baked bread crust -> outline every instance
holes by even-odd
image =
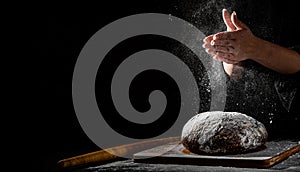
[[[181,142],[185,148],[194,153],[201,154],[201,153],[214,154],[228,154],[241,153],[255,149],[265,144],[266,140],[267,142],[268,135],[267,131],[265,127],[262,123],[251,117],[241,113],[235,112],[231,112],[213,111],[211,112],[206,112],[198,114],[193,117],[187,122],[183,128],[181,138]]]

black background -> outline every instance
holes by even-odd
[[[93,4],[45,4],[31,8],[24,22],[26,28],[27,35],[30,40],[32,49],[31,56],[28,58],[30,65],[25,67],[30,72],[25,75],[31,79],[22,83],[26,95],[22,99],[29,111],[20,122],[24,127],[21,136],[23,141],[21,145],[26,146],[26,156],[25,160],[29,166],[28,171],[62,171],[56,164],[58,160],[93,151],[100,150],[85,134],[78,123],[73,107],[72,100],[72,80],[73,70],[78,56],[83,46],[93,34],[106,25],[120,18],[134,14],[150,12],[157,12],[169,14],[169,10],[174,10],[173,2],[147,1],[114,1],[106,1]]]
[[[93,34],[106,25],[118,19],[129,15],[149,12],[171,14],[193,23],[188,16],[190,11],[199,6],[192,5],[199,3],[196,0],[183,2],[170,0],[164,1],[155,0],[149,1],[123,1],[111,0],[109,1],[101,1],[94,3],[46,4],[29,4],[30,8],[25,8],[24,13],[19,14],[21,19],[17,28],[22,28],[22,34],[26,36],[22,41],[23,45],[30,45],[30,51],[28,55],[20,60],[22,69],[17,76],[17,88],[21,93],[17,100],[25,107],[14,107],[13,110],[22,111],[18,117],[17,123],[20,127],[15,149],[20,150],[26,150],[22,159],[28,162],[25,171],[60,171],[56,164],[58,160],[69,157],[97,150],[99,149],[85,134],[79,125],[73,108],[72,99],[72,80],[73,70],[78,56],[83,46]],[[219,18],[221,15],[220,11],[217,10]]]

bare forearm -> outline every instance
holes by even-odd
[[[239,62],[249,59],[255,61],[268,68],[283,74],[292,74],[300,71],[300,56],[297,52],[280,46],[264,40],[257,37],[251,32],[250,28],[238,19],[236,13],[234,12],[230,15],[227,10],[223,10],[223,20],[227,27],[227,31],[217,33],[213,35],[207,36],[204,40],[203,48],[205,48],[207,53],[213,55],[213,58],[219,61],[222,61],[226,73],[231,76],[235,76],[241,74],[240,69]]]
[[[258,43],[259,49],[261,49],[255,57],[251,58],[253,60],[259,63],[264,66],[280,73],[287,74],[292,74],[297,72],[300,71],[300,56],[296,51],[288,49],[264,40],[258,38]]]

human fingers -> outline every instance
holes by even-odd
[[[231,58],[232,55],[224,53],[218,52],[213,56],[214,59],[221,62],[221,61],[229,64],[237,64],[238,62],[239,61],[233,60]]]
[[[239,62],[228,59],[224,58],[219,60],[221,60],[221,61],[226,63],[229,64],[237,64]]]
[[[208,36],[210,37],[207,37],[203,40],[204,42],[202,45],[203,48],[205,48],[205,51],[209,54],[213,54],[211,53],[215,52],[215,48],[211,45],[212,36]]]
[[[215,50],[211,49],[206,49],[206,51],[205,49],[206,53],[213,56],[216,55],[217,52]]]
[[[236,29],[236,28],[231,21],[231,18],[229,12],[228,13],[227,9],[223,9],[222,11],[222,15],[223,19],[224,22],[227,27],[227,31],[237,30]]]
[[[213,58],[214,59],[217,61],[222,62],[224,62],[228,64],[236,64],[239,62],[228,59],[217,56],[219,55],[214,55]]]
[[[214,55],[213,58],[215,60],[221,62],[221,59],[216,55]]]
[[[212,35],[205,37],[203,40],[204,43],[209,43],[213,40],[213,36],[215,35]]]
[[[213,40],[213,35],[211,35],[206,37],[203,39],[203,43],[204,42],[202,46],[204,49],[205,47],[205,51],[209,54],[214,55],[215,54],[215,50],[213,46],[211,44],[212,38]]]
[[[228,32],[220,32],[216,34],[213,36],[213,40],[220,40],[225,39],[229,40],[232,39],[232,40],[236,39],[236,32],[226,31]]]
[[[248,26],[238,19],[237,16],[236,12],[234,11],[231,16],[231,20],[233,25],[238,29],[249,29]]]
[[[209,43],[204,43],[203,42],[202,47],[206,49],[209,48],[214,48],[213,45],[212,45]]]
[[[234,54],[235,53],[234,48],[230,46],[213,46],[215,51],[225,53],[229,54],[227,53]]]
[[[202,45],[202,46],[208,54],[214,55],[215,53],[215,48],[209,43],[211,42],[204,42]]]
[[[234,46],[235,44],[233,40],[229,40],[225,39],[226,40],[212,40],[210,44],[212,45],[227,46]]]
[[[201,46],[205,49],[206,53],[210,54],[211,55],[215,55],[216,54],[216,50],[215,49],[212,45],[208,44],[204,44]]]

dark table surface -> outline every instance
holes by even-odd
[[[132,161],[134,160],[126,160],[114,162],[98,166],[90,167],[74,170],[76,172],[85,172],[120,171],[156,171],[175,172],[179,171],[194,172],[198,171],[202,172],[206,171],[219,172],[234,172],[241,171],[245,172],[250,171],[248,172],[263,171],[300,171],[300,154],[298,153],[281,163],[276,165],[269,169],[244,168],[227,167],[215,166],[205,166],[187,165],[165,164],[154,164],[136,163]]]
[[[141,163],[137,163],[132,160],[121,160],[100,165],[96,165],[87,167],[74,169],[71,171],[78,172],[90,172],[111,171],[164,171],[168,172],[183,171],[192,171],[190,172],[198,171],[203,172],[201,171],[224,172],[229,172],[234,171],[232,172],[240,171],[247,172],[247,171],[251,172],[258,171],[300,171],[300,153],[298,152],[287,159],[276,165],[267,169],[247,168],[227,167],[217,166],[210,166],[190,165],[168,164],[161,164]],[[277,146],[276,146],[271,149],[282,149],[284,142],[278,142]]]

